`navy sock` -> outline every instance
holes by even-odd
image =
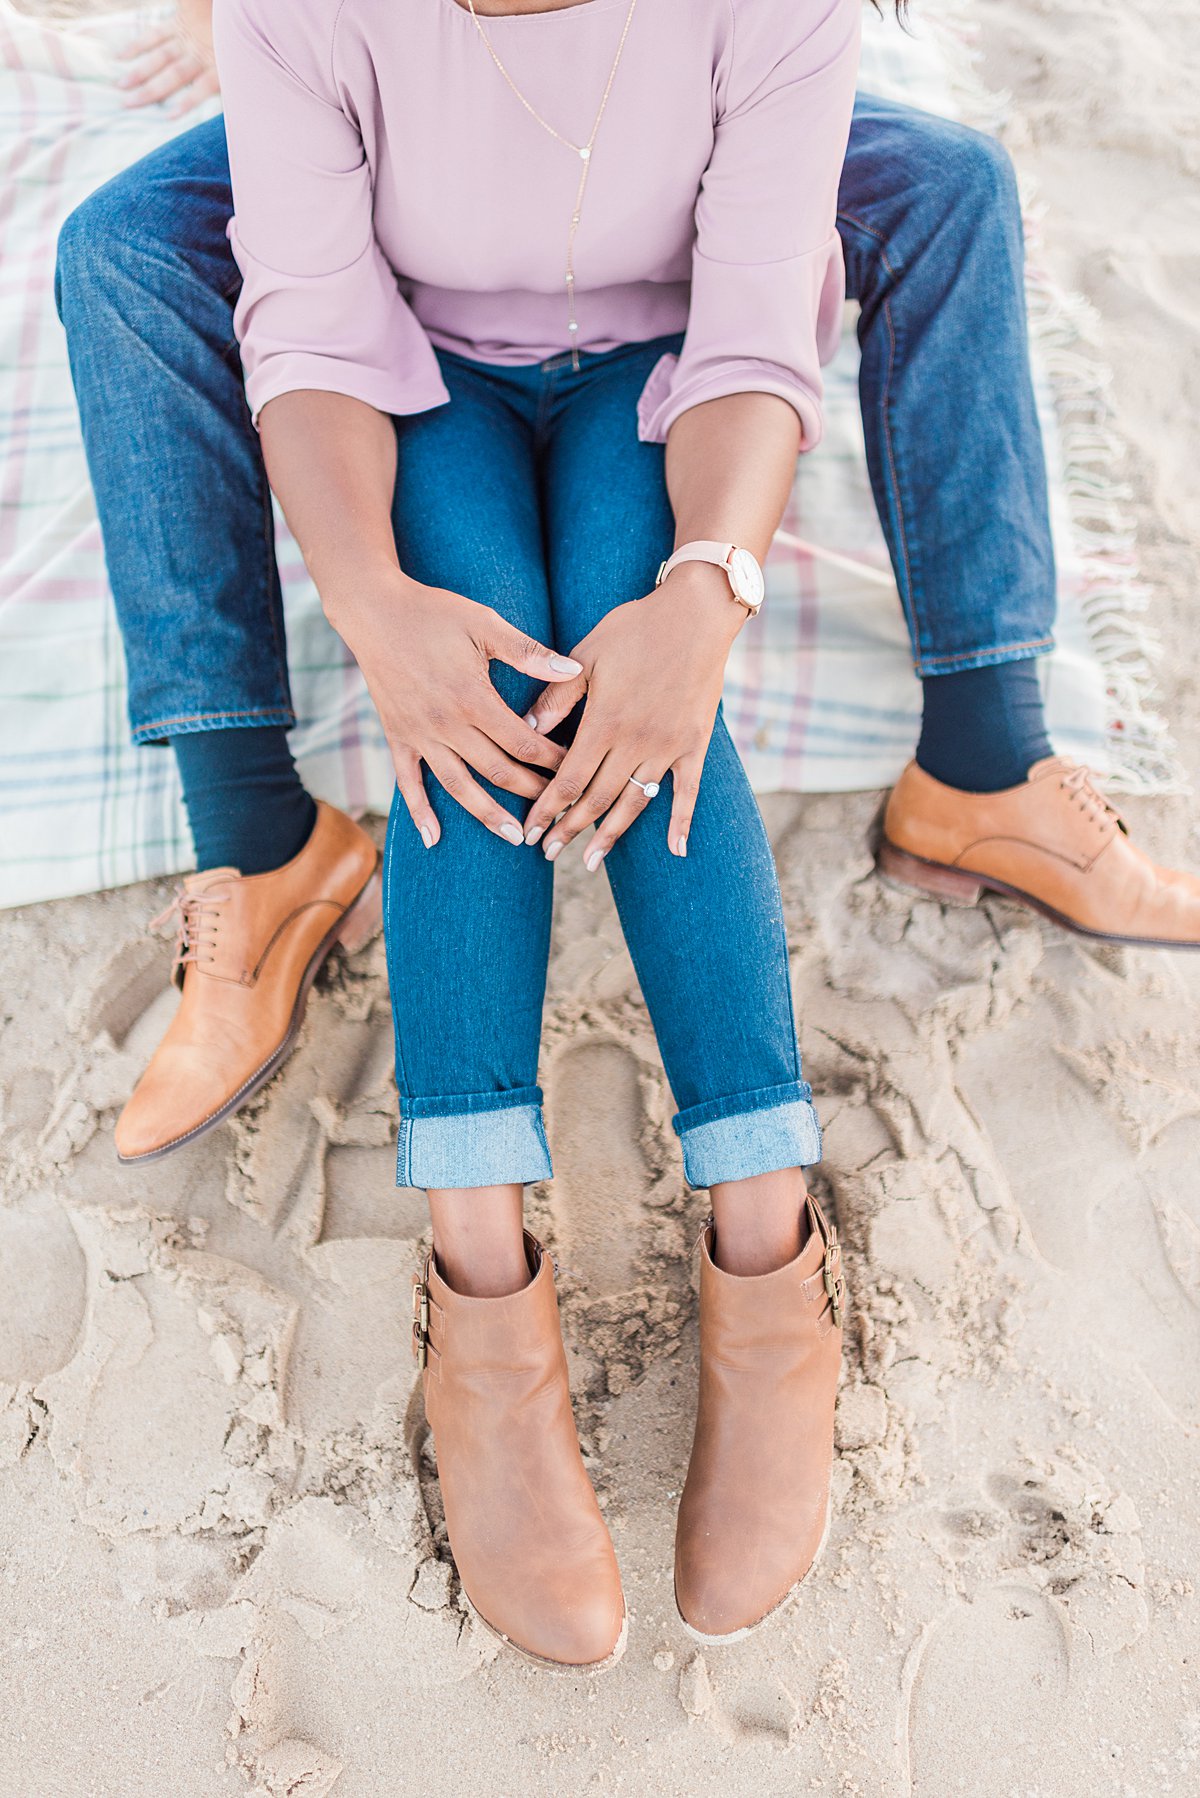
[[[179,769],[199,869],[236,866],[244,876],[272,871],[292,859],[306,844],[316,819],[316,805],[301,782],[288,746],[286,731],[281,725],[194,731],[170,739]]]
[[[968,792],[994,792],[1024,783],[1030,766],[1053,752],[1046,730],[1036,658],[1027,658],[923,679],[924,712],[916,759],[920,768],[942,783]]]

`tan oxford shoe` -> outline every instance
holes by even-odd
[[[807,1201],[810,1233],[797,1258],[783,1268],[762,1276],[733,1276],[716,1266],[711,1223],[701,1240],[699,1401],[692,1454],[677,1516],[674,1595],[680,1615],[691,1635],[712,1646],[734,1642],[781,1609],[814,1566],[828,1531],[835,1400],[842,1352],[844,1292],[839,1243],[812,1196]]]
[[[414,1346],[423,1376],[426,1415],[433,1435],[449,1540],[464,1592],[483,1624],[524,1657],[549,1668],[593,1674],[615,1664],[624,1650],[627,1626],[622,1586],[613,1547],[581,1456],[570,1399],[551,1260],[527,1233],[526,1253],[532,1276],[526,1288],[506,1298],[460,1296],[444,1282],[431,1255],[414,1284]]]
[[[149,1162],[186,1145],[236,1111],[268,1080],[295,1043],[311,985],[321,964],[337,941],[352,953],[373,935],[382,917],[378,851],[368,835],[342,812],[320,802],[312,834],[298,856],[278,870],[244,878],[234,869],[209,870],[186,878],[168,915],[177,914],[180,925],[174,976],[183,989],[179,1009],[118,1121],[114,1136],[122,1162]]]
[[[1089,771],[1060,756],[1035,763],[1023,785],[990,794],[975,794],[947,787],[910,762],[887,801],[877,853],[878,872],[894,882],[953,902],[974,903],[986,889],[1021,902],[1078,934],[1118,943],[1173,948],[1200,948],[1200,878],[1160,867],[1132,843],[1122,819],[1093,784]]]

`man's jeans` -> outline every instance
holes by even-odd
[[[268,483],[244,397],[231,315],[241,280],[224,232],[232,207],[223,124],[218,118],[179,137],[104,186],[72,214],[60,235],[58,294],[128,666],[130,717],[137,742],[228,725],[293,724]],[[1020,216],[1012,171],[1001,147],[966,128],[867,96],[858,97],[838,208],[851,294],[861,302],[862,405],[871,478],[922,676],[1025,657],[1051,648],[1055,583],[1042,450],[1028,364]]]
[[[676,336],[583,356],[576,374],[568,354],[520,367],[492,367],[443,351],[438,357],[450,404],[397,421],[399,455],[393,519],[401,562],[418,580],[491,603],[516,629],[544,643],[577,644],[614,608],[649,592],[675,535],[661,446],[637,441],[636,400],[660,355],[681,347]],[[781,899],[769,842],[737,752],[719,715],[708,747],[685,859],[668,850],[672,777],[609,851],[604,866],[678,1110],[674,1120],[690,1185],[704,1187],[819,1160],[819,1130],[798,1054]],[[555,868],[538,849],[510,845],[474,819],[431,778],[427,790],[442,830],[436,851],[426,851],[399,794],[393,803],[384,866],[384,918],[401,1109],[398,1183],[439,1189],[527,1183],[551,1176],[537,1078]],[[503,701],[520,715],[529,709],[542,683],[497,661],[491,675]],[[523,822],[529,802],[492,787],[496,799]]]

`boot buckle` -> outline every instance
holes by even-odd
[[[831,1231],[830,1238],[826,1243],[822,1268],[824,1289],[830,1301],[834,1327],[842,1327],[845,1287],[844,1279],[837,1270],[840,1266],[840,1250],[835,1231]]]
[[[418,1278],[414,1276],[413,1289],[413,1307],[412,1326],[413,1348],[419,1373],[423,1373],[427,1363],[428,1352],[429,1300],[428,1287]]]

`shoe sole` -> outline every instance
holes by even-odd
[[[1183,950],[1200,950],[1200,942],[1129,936],[1097,931],[1086,927],[1029,893],[988,876],[926,860],[899,849],[885,838],[881,838],[876,853],[876,871],[888,883],[908,891],[915,891],[949,903],[967,906],[975,905],[985,891],[1013,900],[1072,933],[1092,941],[1126,946]]]
[[[269,1057],[220,1108],[184,1134],[156,1148],[137,1155],[118,1154],[118,1161],[125,1165],[141,1165],[164,1158],[191,1143],[232,1116],[266,1084],[294,1048],[304,1018],[308,996],[317,974],[334,947],[340,945],[347,954],[354,954],[377,934],[382,922],[382,884],[379,857],[375,868],[365,885],[315,951],[303,976],[285,1036]]]
[[[770,1609],[754,1622],[726,1634],[707,1634],[693,1627],[684,1616],[676,1593],[675,1597],[676,1607],[682,1627],[691,1639],[706,1647],[730,1646],[737,1643],[780,1616],[810,1578],[824,1552],[831,1532],[832,1512],[832,1497],[828,1500],[822,1535],[807,1570]]]
[[[621,1628],[616,1644],[608,1656],[597,1662],[579,1664],[562,1662],[538,1655],[517,1643],[486,1618],[462,1588],[471,1613],[488,1633],[519,1658],[542,1671],[561,1676],[594,1677],[612,1669],[623,1658],[628,1638],[628,1611],[624,1609]]]

